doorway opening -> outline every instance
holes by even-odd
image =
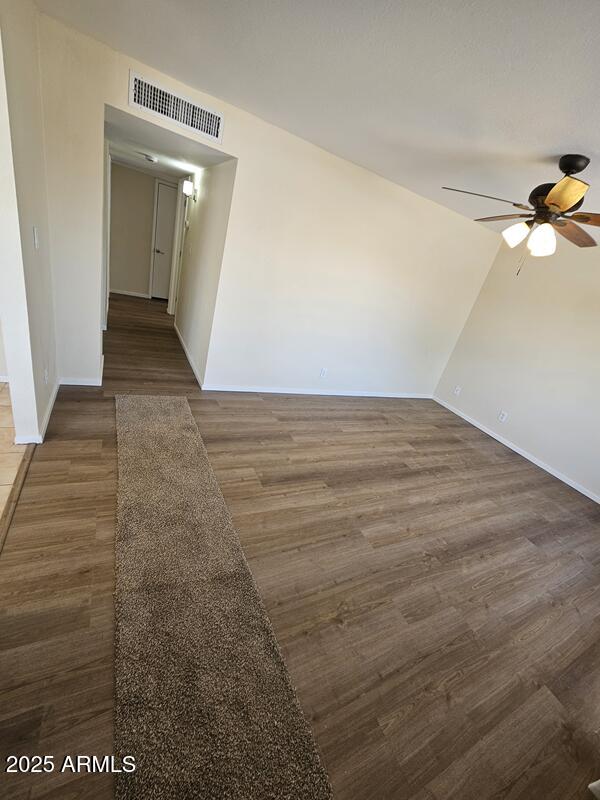
[[[105,135],[103,279],[103,328],[106,329],[110,294],[122,294],[166,301],[165,312],[175,316],[184,244],[189,223],[189,204],[197,201],[203,171],[231,159],[231,156],[110,106],[105,106]]]
[[[102,328],[107,331],[111,298],[115,313],[110,315],[114,323],[123,326],[127,314],[141,322],[144,313],[151,312],[153,325],[162,325],[155,315],[159,309],[169,327],[174,328],[199,383],[204,377],[238,159],[200,142],[109,106],[105,106],[105,119],[102,302]],[[120,295],[131,296],[129,301],[117,300]]]

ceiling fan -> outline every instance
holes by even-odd
[[[565,176],[556,183],[545,183],[534,188],[528,198],[530,205],[511,201],[491,196],[449,187],[441,188],[510,203],[513,207],[530,213],[517,213],[479,218],[475,221],[488,221],[516,219],[526,220],[509,226],[502,232],[502,236],[510,247],[515,247],[529,235],[527,246],[533,256],[551,256],[556,250],[556,231],[571,242],[580,247],[596,246],[597,242],[583,229],[577,223],[596,226],[600,226],[600,213],[577,212],[590,185],[579,179],[571,176],[586,169],[591,160],[586,156],[575,154],[561,156],[558,167]]]

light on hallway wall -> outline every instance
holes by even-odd
[[[527,243],[527,246],[532,256],[548,256],[554,254],[556,247],[556,235],[554,230],[549,223],[543,223],[532,232]]]
[[[514,224],[502,231],[502,236],[509,247],[514,248],[527,237],[531,230],[530,226],[523,222]]]
[[[194,185],[192,180],[186,179],[183,182],[182,190],[184,195],[187,197],[193,196],[194,192]]]

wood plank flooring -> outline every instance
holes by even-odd
[[[44,445],[37,447],[0,560],[0,738],[2,754],[112,753],[114,536],[116,475],[114,392],[187,394],[299,695],[329,772],[337,800],[573,800],[587,797],[586,785],[600,775],[600,508],[431,401],[210,393],[199,390],[162,303],[114,295],[105,342],[105,378],[103,388],[61,388]],[[2,798],[103,799],[113,797],[111,776],[56,774],[0,776]]]

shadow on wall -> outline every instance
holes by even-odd
[[[8,375],[5,357],[4,350],[2,334],[2,328],[0,323],[0,382],[8,382]]]
[[[187,227],[182,250],[182,262],[175,323],[177,332],[200,385],[204,382],[209,347],[233,193],[238,159],[231,159],[220,164],[204,169],[198,183],[197,199],[189,201],[187,207]]]

